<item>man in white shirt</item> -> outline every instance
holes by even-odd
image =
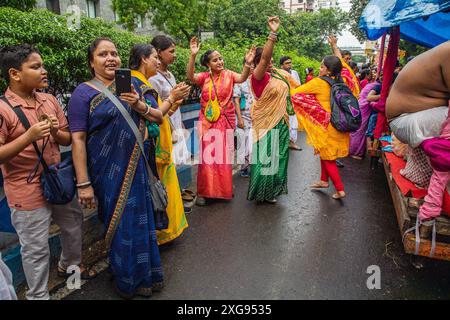
[[[298,121],[296,115],[294,115],[289,117],[290,121],[290,139],[289,148],[295,150],[301,151],[302,150],[296,143],[298,136]],[[284,70],[291,74],[295,81],[301,84],[301,81],[298,72],[292,69],[292,60],[289,56],[284,56],[280,58],[280,67]]]
[[[236,110],[236,130],[238,137],[238,160],[241,164],[240,176],[245,177],[250,177],[250,157],[252,145],[251,136],[251,132],[252,122],[250,112],[251,107],[254,101],[254,98],[250,86],[250,81],[249,78],[246,82],[234,85],[233,98]]]

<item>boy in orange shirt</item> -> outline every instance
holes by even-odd
[[[22,263],[29,289],[26,294],[27,299],[49,299],[48,284],[50,249],[49,251],[48,237],[51,218],[61,227],[61,238],[62,252],[58,267],[64,272],[70,265],[79,265],[81,261],[82,212],[75,198],[72,202],[66,205],[51,205],[45,200],[40,182],[41,164],[35,178],[27,182],[29,176],[38,162],[38,156],[32,144],[35,141],[41,150],[45,139],[48,143],[43,152],[43,158],[49,166],[61,162],[59,145],[67,146],[71,144],[71,136],[68,130],[68,124],[61,107],[54,96],[36,91],[48,87],[47,72],[44,68],[42,59],[38,50],[30,45],[6,46],[0,50],[0,64],[2,76],[8,83],[8,88],[0,101],[0,162],[4,180],[4,189],[11,212],[11,219],[18,235],[21,246]],[[30,124],[30,128],[26,130],[13,108],[21,108]],[[42,115],[47,115],[50,121],[39,121]]]

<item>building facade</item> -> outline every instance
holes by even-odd
[[[339,2],[336,0],[283,0],[280,2],[280,6],[285,9],[286,13],[293,14],[299,12],[313,12],[322,9],[336,8],[339,7]]]
[[[79,8],[81,13],[91,18],[102,18],[107,21],[118,22],[119,18],[112,8],[112,0],[37,0],[37,8],[44,8],[57,14],[64,14],[69,12],[70,6],[75,6]],[[154,34],[158,31],[152,25],[150,21],[147,17],[138,17],[136,23],[137,27],[135,33],[142,35]]]

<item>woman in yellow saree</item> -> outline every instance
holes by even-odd
[[[152,123],[147,123],[148,131],[150,135],[156,138],[156,167],[159,178],[167,189],[168,197],[168,202],[167,213],[169,221],[167,229],[157,230],[157,234],[158,246],[169,242],[181,235],[188,226],[186,218],[177,175],[172,156],[172,137],[170,125],[167,113],[174,103],[187,97],[191,88],[182,82],[173,88],[168,99],[161,101],[157,93],[152,87],[147,79],[152,76],[156,75],[158,62],[157,52],[151,44],[138,44],[133,47],[130,56],[129,66],[132,71],[133,83],[137,91],[139,91],[146,100],[148,104],[160,109],[164,116],[163,122],[159,127],[159,134],[157,129]]]

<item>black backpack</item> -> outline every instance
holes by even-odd
[[[343,132],[355,132],[361,127],[362,118],[357,98],[353,94],[349,87],[342,81],[339,82],[329,77],[319,77],[331,86],[331,123],[336,130]]]

